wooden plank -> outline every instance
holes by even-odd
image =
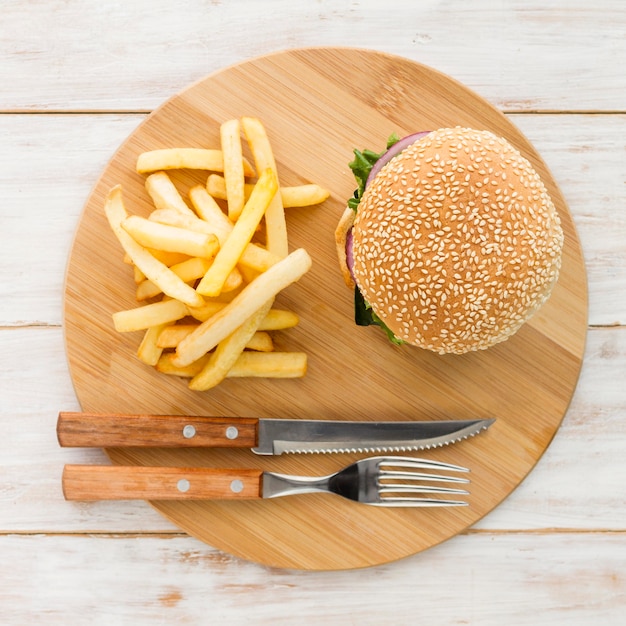
[[[0,500],[11,504],[0,508],[0,532],[86,532],[97,531],[120,532],[172,532],[178,529],[143,502],[68,503],[63,500],[60,485],[62,468],[65,463],[108,463],[101,450],[63,449],[58,446],[55,431],[56,415],[59,410],[78,410],[63,353],[63,337],[60,329],[23,328],[0,331],[0,420],[3,426],[3,436],[0,440]],[[623,419],[626,391],[616,373],[626,370],[626,329],[598,329],[590,331],[581,378],[571,406],[555,439],[540,462],[522,485],[494,511],[476,525],[478,529],[500,530],[567,529],[626,529],[626,506],[623,496],[623,451],[626,446],[626,423]]]
[[[535,626],[539,622],[544,625],[586,626],[591,623],[621,626],[626,608],[624,534],[551,534],[464,535],[412,558],[379,568],[344,572],[297,573],[260,567],[222,554],[190,538],[90,536],[0,536],[0,573],[3,583],[0,592],[2,623],[8,626],[45,623],[98,626],[112,624],[193,624],[216,623],[232,626],[251,624],[292,624],[296,615],[298,623],[361,624],[365,626],[424,623]]]
[[[0,43],[3,83],[12,87],[0,91],[0,110],[148,111],[191,82],[233,63],[286,48],[331,45],[366,47],[391,52],[432,66],[458,79],[501,108],[510,111],[558,110],[626,110],[626,51],[623,45],[624,4],[619,0],[604,0],[601,10],[584,0],[560,0],[547,4],[539,0],[498,3],[487,0],[464,3],[405,3],[401,17],[378,0],[361,0],[356,3],[289,3],[276,0],[248,3],[244,12],[238,2],[223,2],[174,4],[166,0],[154,0],[148,7],[143,3],[129,3],[122,12],[117,5],[90,0],[75,3],[53,0],[33,9],[28,2],[8,2],[3,5],[3,37]]]
[[[68,254],[81,211],[90,189],[118,146],[146,116],[140,115],[2,115],[0,119],[0,187],[3,191],[3,244],[0,248],[0,325],[60,324],[63,318],[59,301]],[[626,187],[623,183],[622,160],[615,157],[623,152],[622,137],[626,136],[626,115],[513,115],[508,118],[519,127],[542,155],[567,200],[582,242],[589,281],[589,321],[591,325],[626,324],[626,304],[622,296],[626,291],[626,256],[622,234],[626,229]]]
[[[2,191],[2,245],[0,249],[0,326],[43,324],[60,324],[62,320],[61,296],[69,250],[83,205],[91,187],[121,141],[145,116],[64,116],[0,115],[0,187]]]

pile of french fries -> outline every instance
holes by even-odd
[[[146,175],[145,187],[155,207],[148,217],[127,214],[120,184],[109,191],[105,203],[105,215],[125,254],[125,261],[133,267],[138,307],[113,313],[114,328],[120,332],[144,331],[137,353],[138,359],[161,372],[190,379],[189,388],[201,391],[211,389],[228,377],[301,377],[306,373],[307,353],[275,351],[270,331],[291,328],[300,322],[297,313],[273,308],[274,300],[279,292],[302,277],[311,267],[311,257],[302,247],[290,253],[284,207],[307,206],[322,203],[330,194],[316,184],[280,187],[273,150],[263,125],[257,118],[247,117],[225,121],[220,128],[220,149],[176,148],[149,151],[138,156],[136,172]],[[187,203],[167,172],[178,168],[208,171],[206,183],[189,188]],[[252,156],[253,165],[243,154],[242,133]]]

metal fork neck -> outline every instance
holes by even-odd
[[[263,498],[268,498],[279,497],[285,495],[292,495],[323,492],[329,492],[329,486],[330,476],[318,477],[303,477],[272,473],[267,472],[263,474],[262,489]]]

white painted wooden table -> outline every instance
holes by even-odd
[[[626,5],[620,0],[496,1],[246,0],[118,2],[50,0],[3,0],[0,33],[0,510],[0,623],[4,625],[45,624],[392,624],[569,624],[622,625],[626,607],[626,104]],[[59,449],[54,431],[58,410],[79,410],[65,361],[62,320],[62,291],[65,265],[82,206],[92,185],[117,146],[154,107],[193,81],[227,65],[275,50],[312,45],[341,45],[373,48],[409,57],[455,77],[502,109],[539,149],[565,194],[582,239],[588,272],[590,299],[588,345],[580,382],[561,429],[531,476],[495,511],[471,530],[429,551],[389,565],[351,572],[317,573],[274,570],[235,559],[183,534],[143,502],[80,504],[64,502],[59,484],[62,465],[68,462],[106,462],[103,452]]]

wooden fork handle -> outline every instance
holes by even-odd
[[[71,412],[59,412],[57,424],[57,435],[60,445],[64,447],[203,447],[223,447],[252,448],[258,445],[258,418],[200,417],[173,415],[110,414]]]
[[[63,492],[66,500],[130,500],[134,499],[157,500],[239,499],[261,499],[262,470],[250,469],[182,468],[174,467],[117,466],[65,465],[62,480]]]

